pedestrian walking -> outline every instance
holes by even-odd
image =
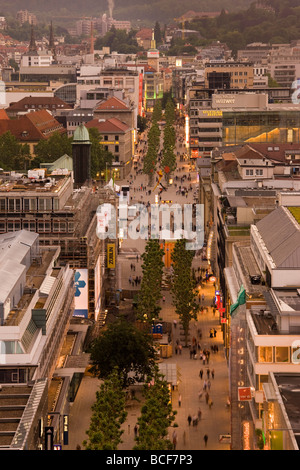
[[[173,446],[174,450],[176,450],[177,440],[177,434],[175,430],[174,431],[172,436],[173,442]]]
[[[210,374],[210,369],[208,368],[206,372],[207,373],[207,377],[209,380]]]
[[[198,410],[198,420],[201,420],[202,413],[200,407]]]
[[[199,375],[202,380],[203,374],[203,369],[200,369]]]
[[[214,379],[215,373],[214,369],[212,369],[211,373],[212,379]]]
[[[190,427],[192,420],[192,419],[191,415],[188,415],[187,421],[188,419],[188,424]]]
[[[204,439],[205,447],[207,446],[208,436],[206,433],[203,438]]]
[[[178,404],[180,408],[181,406],[181,402],[182,400],[181,393],[178,398]]]

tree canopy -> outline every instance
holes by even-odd
[[[91,354],[92,372],[100,378],[104,379],[108,377],[114,368],[117,370],[123,388],[134,382],[144,381],[145,376],[150,374],[155,363],[156,353],[152,343],[152,337],[147,333],[141,331],[136,327],[123,319],[119,319],[116,323],[109,324],[100,336],[91,344]]]
[[[89,429],[87,431],[88,439],[83,442],[86,450],[117,450],[118,444],[122,442],[121,437],[124,431],[120,429],[125,420],[128,413],[125,410],[125,392],[122,387],[117,371],[114,369],[101,386],[99,391],[96,392],[96,400],[92,407],[92,415]]]
[[[198,306],[196,302],[196,296],[194,292],[195,284],[192,274],[192,263],[194,255],[194,251],[186,249],[186,239],[180,239],[176,241],[174,249],[171,256],[172,262],[172,284],[171,288],[175,310],[179,317],[185,333],[185,342],[187,343],[188,334],[190,321],[197,318]]]
[[[150,377],[144,387],[145,402],[141,410],[141,414],[138,419],[139,431],[138,435],[136,439],[137,444],[135,445],[134,450],[170,450],[173,448],[172,443],[168,438],[168,429],[171,425],[175,426],[174,421],[177,412],[172,410],[172,404],[170,398],[170,392],[166,381],[156,368],[152,377]]]

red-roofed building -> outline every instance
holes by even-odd
[[[124,101],[114,96],[102,101],[98,104],[94,110],[94,117],[98,119],[102,119],[107,120],[112,118],[116,118],[125,123],[132,129],[136,128],[135,127],[136,117],[136,108],[133,104],[129,105]]]
[[[97,128],[102,137],[101,143],[102,143],[105,149],[113,154],[115,158],[115,163],[114,167],[116,170],[116,178],[123,178],[127,176],[131,169],[134,150],[133,143],[133,135],[132,128],[125,123],[116,118],[111,118],[107,120],[96,118],[86,123],[86,127],[89,129],[93,128]]]
[[[30,147],[31,154],[34,154],[34,146],[41,140],[47,140],[55,133],[66,134],[66,129],[46,110],[40,110],[25,115],[17,119],[7,119],[5,116],[0,118],[0,135],[1,135],[9,131],[13,134],[20,143],[27,143]]]
[[[9,117],[16,117],[17,115],[39,110],[44,109],[48,110],[52,113],[54,113],[58,110],[66,109],[70,109],[70,105],[69,105],[59,98],[50,96],[39,96],[41,97],[33,96],[27,96],[17,102],[10,104],[6,111]]]

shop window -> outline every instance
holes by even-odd
[[[273,353],[272,348],[271,346],[267,347],[264,347],[262,346],[258,348],[258,362],[263,363],[269,363],[273,362]]]
[[[287,347],[275,347],[275,362],[280,363],[289,362],[289,348]]]

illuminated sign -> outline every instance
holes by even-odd
[[[185,141],[187,147],[189,144],[189,116],[186,116],[185,119]]]
[[[210,117],[221,117],[223,116],[223,112],[221,111],[205,110],[202,111],[203,115],[206,115]]]
[[[243,450],[251,450],[250,441],[250,425],[249,421],[244,421],[243,424]]]
[[[252,396],[251,389],[250,387],[238,387],[238,400],[241,401],[250,401],[252,400]]]
[[[110,269],[115,269],[115,244],[111,243],[109,244],[107,244],[107,267]]]
[[[68,445],[69,441],[68,441],[69,423],[69,419],[68,415],[64,415],[63,418],[63,443],[64,445]]]

